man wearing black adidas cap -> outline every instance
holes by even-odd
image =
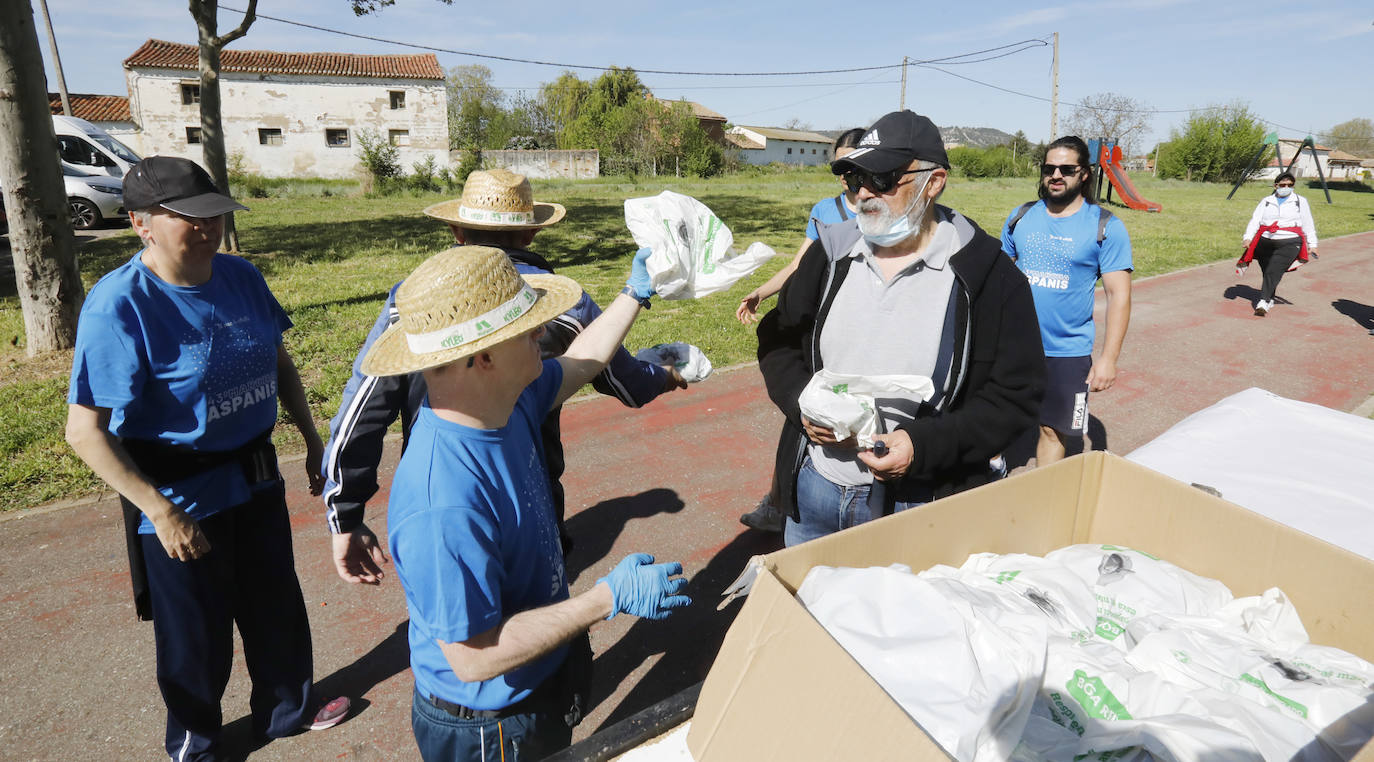
[[[938,129],[928,118],[904,110],[885,115],[867,130],[854,151],[831,165],[857,195],[859,214],[852,220],[823,227],[759,329],[759,361],[770,395],[787,418],[776,455],[783,509],[790,514],[784,537],[789,546],[987,482],[999,476],[988,463],[1036,420],[1046,378],[1034,306],[1024,277],[1001,251],[1000,243],[959,213],[935,203],[946,185],[949,164]],[[931,398],[878,397],[881,429],[873,449],[859,450],[853,438],[837,441],[834,432],[802,417],[797,398],[814,373],[822,368],[851,375],[917,375],[931,378],[936,391]]]
[[[271,439],[279,397],[307,442],[306,472],[315,495],[322,489],[319,467],[323,449],[296,369],[280,338],[291,323],[259,272],[243,258],[218,253],[223,213],[247,209],[219,191],[205,171],[188,159],[154,156],[135,165],[124,177],[124,201],[144,248],[99,281],[86,297],[79,320],[68,402],[67,441],[92,470],[122,497],[138,617],[154,620],[158,684],[167,708],[165,750],[175,760],[218,759],[222,695],[228,681],[237,624],[252,685],[250,707],[254,736],[270,738],[337,725],[349,711],[346,697],[324,703],[315,696],[309,622],[295,571],[283,485]]]

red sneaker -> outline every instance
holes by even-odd
[[[333,699],[326,703],[316,714],[312,722],[305,726],[308,730],[321,730],[331,728],[342,722],[347,717],[351,704],[350,698],[341,696]]]

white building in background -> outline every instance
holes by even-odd
[[[226,147],[229,156],[242,155],[244,171],[270,177],[352,178],[360,175],[359,134],[369,129],[398,147],[401,166],[409,173],[412,165],[432,156],[439,167],[448,166],[448,124],[444,73],[433,54],[407,55],[368,55],[337,53],[291,53],[226,49],[221,53],[221,109]],[[150,39],[123,62],[127,80],[129,116],[139,130],[124,140],[143,155],[177,155],[201,161],[197,46]]]
[[[727,136],[739,151],[741,158],[751,165],[761,165],[775,162],[808,166],[828,164],[830,159],[829,152],[833,141],[826,136],[810,131],[754,126],[734,126],[727,131]]]

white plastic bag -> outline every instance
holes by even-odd
[[[624,204],[627,225],[637,245],[653,249],[646,265],[653,286],[658,296],[669,300],[697,298],[727,289],[740,279],[752,273],[777,252],[761,242],[752,243],[744,253],[732,252],[733,234],[707,206],[691,197],[665,190],[657,196],[629,199]]]
[[[1098,605],[1097,635],[1125,650],[1129,645],[1117,640],[1134,618],[1151,613],[1166,612],[1194,615],[1209,614],[1232,602],[1233,596],[1222,582],[1194,574],[1171,563],[1134,549],[1110,545],[1084,545],[1068,546],[1045,555],[1046,560],[1062,564],[1090,585],[1097,595]]]
[[[713,367],[710,361],[698,347],[682,342],[671,342],[642,349],[635,355],[638,360],[664,366],[674,367],[686,382],[693,383],[702,381],[712,373]]]
[[[1007,760],[1023,732],[1044,667],[1046,634],[1044,617],[999,605],[996,593],[970,588],[954,578],[923,580],[899,565],[888,568],[851,568],[813,567],[798,590],[797,599],[885,690],[950,754],[963,762]]]
[[[860,447],[871,447],[873,435],[877,433],[877,408],[875,397],[900,397],[919,402],[930,398],[934,393],[934,385],[928,377],[911,375],[845,375],[823,369],[814,374],[798,399],[801,414],[811,421],[832,429],[837,439],[843,440],[854,434]]]

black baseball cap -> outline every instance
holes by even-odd
[[[929,118],[906,110],[888,113],[874,123],[863,135],[854,151],[831,163],[832,171],[838,175],[855,168],[874,173],[883,173],[908,165],[914,158],[937,163],[948,170],[950,166],[939,130]]]
[[[231,211],[249,209],[219,191],[212,179],[204,169],[189,159],[167,156],[151,156],[134,165],[123,177],[123,198],[125,209],[143,211],[160,207],[189,217],[204,218],[216,217]]]

